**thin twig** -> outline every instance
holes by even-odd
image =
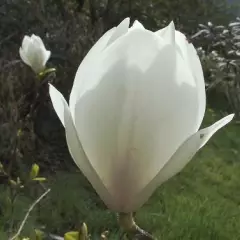
[[[13,240],[17,238],[20,234],[25,224],[30,213],[36,205],[37,204],[49,193],[51,189],[49,189],[43,193],[39,198],[35,200],[28,210],[18,230],[16,234],[11,238],[8,240]]]

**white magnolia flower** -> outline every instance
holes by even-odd
[[[75,162],[109,208],[121,212],[127,212],[134,211],[144,203],[158,186],[182,170],[195,154],[209,139],[216,131],[231,121],[233,115],[228,116],[215,123],[210,127],[199,130],[204,115],[206,104],[206,98],[202,68],[196,51],[183,34],[175,30],[173,22],[167,27],[156,32],[147,31],[137,20],[130,29],[128,17],[116,27],[104,34],[92,48],[80,65],[76,75],[70,97],[69,106],[60,92],[50,85],[50,95],[55,110],[65,128],[67,141],[70,152]]]
[[[31,67],[35,73],[39,73],[44,70],[46,63],[48,60],[51,54],[51,52],[47,50],[46,49],[42,40],[39,36],[32,34],[31,37],[27,36],[24,36],[22,43],[22,45],[19,50],[20,56],[24,63]]]

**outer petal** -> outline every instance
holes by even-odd
[[[24,48],[20,47],[19,49],[19,53],[21,58],[23,62],[29,66],[31,66],[31,65],[28,59],[25,51]]]
[[[52,103],[55,110],[60,120],[64,127],[65,127],[64,114],[64,110],[67,104],[65,98],[63,96],[53,85],[49,84],[49,92]]]
[[[51,51],[47,50],[44,51],[43,64],[42,62],[43,66],[45,66],[50,57],[51,53]]]
[[[42,48],[46,50],[45,47],[45,46],[41,38],[40,37],[33,34],[31,36],[32,41],[37,43],[37,46],[40,48]]]
[[[32,41],[31,42],[29,45],[28,50],[27,49],[26,55],[33,70],[37,73],[41,72],[42,71],[44,67],[43,62],[43,55],[42,51],[39,47],[39,46],[36,42]]]
[[[101,198],[110,209],[115,209],[114,202],[113,202],[109,193],[100,180],[98,175],[87,158],[78,137],[72,118],[68,105],[61,93],[54,87],[50,85],[49,93],[55,110],[61,121],[65,126],[67,143],[71,155],[74,161],[79,168],[87,178]]]
[[[176,31],[176,42],[184,59],[185,59],[189,66],[195,79],[198,89],[199,106],[199,110],[198,114],[199,118],[199,122],[198,123],[200,128],[200,126],[204,116],[206,105],[206,99],[205,84],[203,72],[200,60],[196,50],[195,49],[193,45],[188,42],[185,35],[178,31]]]
[[[120,209],[124,209],[132,197],[145,186],[159,171],[162,165],[165,164],[185,139],[198,130],[196,125],[197,101],[197,90],[190,71],[180,55],[171,44],[167,44],[152,32],[141,29],[133,29],[109,46],[101,55],[96,63],[91,66],[94,70],[83,76],[87,81],[83,88],[83,93],[76,105],[75,124],[84,149],[92,164],[118,204]]]
[[[105,33],[95,44],[90,50],[83,60],[79,67],[77,71],[70,96],[69,103],[71,111],[74,117],[74,110],[77,99],[81,96],[82,91],[83,87],[88,80],[85,77],[88,73],[93,71],[92,66],[95,61],[97,61],[102,52],[106,47],[108,43],[109,40],[114,32],[115,32],[116,28],[114,27]]]
[[[198,89],[198,100],[199,104],[198,109],[198,128],[199,128],[203,119],[205,111],[206,105],[206,100],[205,85],[202,67],[199,58],[195,49],[193,45],[188,42],[185,35],[178,31],[175,31],[175,38],[176,46],[178,50],[181,54],[183,58],[186,62],[191,70],[193,76],[196,82]],[[157,35],[160,36],[169,42],[172,42],[168,40],[172,38],[172,32],[174,25],[172,21],[168,26],[156,32]]]
[[[223,118],[215,123],[209,127],[200,130],[196,133],[191,136],[182,144],[171,158],[162,168],[153,180],[137,195],[133,198],[133,202],[129,204],[129,209],[126,211],[133,211],[140,207],[145,203],[155,190],[158,187],[163,183],[178,173],[183,169],[196,153],[199,149],[203,147],[215,132],[216,132],[230,122],[234,118],[234,113]]]
[[[31,38],[32,38],[32,41],[35,48],[38,52],[37,56],[39,60],[39,66],[41,66],[41,68],[44,68],[51,54],[51,52],[47,50],[46,49],[44,44],[41,38],[40,37],[33,34]],[[38,64],[38,61],[37,62]]]
[[[88,79],[84,77],[89,74],[89,73],[93,71],[92,67],[95,62],[98,61],[99,58],[102,53],[101,53],[106,47],[110,45],[117,39],[123,35],[127,33],[129,25],[130,19],[126,18],[115,28],[113,28],[103,35],[91,49],[80,65],[77,71],[72,89],[70,96],[69,104],[70,106],[71,112],[74,117],[75,113],[75,106],[77,99],[79,99],[84,92],[84,87],[87,83],[88,85]]]
[[[31,43],[31,38],[28,36],[24,36],[22,43],[22,49],[23,47],[24,51],[27,51],[28,48],[30,43]]]
[[[139,21],[135,20],[131,28],[129,29],[141,28],[139,29],[144,29],[144,27]]]
[[[199,119],[199,126],[200,126],[204,116],[206,107],[206,97],[205,84],[203,72],[200,60],[198,56],[197,52],[192,44],[189,44],[188,47],[188,51],[189,61],[192,71],[194,77],[198,88],[199,107],[199,113],[198,111]]]
[[[112,44],[112,43],[120,37],[127,33],[128,31],[129,26],[130,22],[130,18],[125,18],[118,26],[115,31],[112,35],[107,44],[108,45]]]
[[[157,35],[163,38],[167,43],[171,44],[175,44],[175,26],[173,20],[168,26],[164,28],[157,32]]]

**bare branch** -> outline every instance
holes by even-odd
[[[20,234],[25,224],[30,213],[39,202],[49,193],[51,189],[49,189],[45,191],[39,198],[35,200],[31,206],[29,208],[19,228],[16,234],[11,238],[8,240],[13,240],[17,238]]]

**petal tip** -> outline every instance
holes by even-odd
[[[173,20],[169,23],[168,27],[170,27],[174,29],[175,31],[175,25]]]
[[[229,115],[228,115],[221,120],[226,124],[230,122],[230,120],[231,122],[235,115],[234,113]]]
[[[120,26],[124,26],[124,28],[129,28],[130,22],[130,17],[127,17],[121,21],[117,27],[118,29]]]
[[[125,18],[123,21],[127,23],[126,24],[128,23],[129,26],[130,22],[130,17]]]
[[[144,26],[137,20],[136,19],[133,23],[132,28],[133,30],[135,28],[144,29]]]
[[[173,21],[171,21],[166,27],[156,32],[160,36],[169,44],[175,45],[175,26]]]
[[[59,95],[60,92],[50,83],[48,83],[49,87],[49,92],[51,99],[52,97],[52,96],[56,94]]]
[[[128,17],[123,20],[122,21],[118,26],[122,26],[124,29],[128,29],[130,24],[130,17]]]
[[[120,22],[120,23],[116,28],[116,29],[109,40],[107,44],[108,46],[114,42],[116,40],[128,32],[130,23],[130,18],[128,17],[126,18]]]

